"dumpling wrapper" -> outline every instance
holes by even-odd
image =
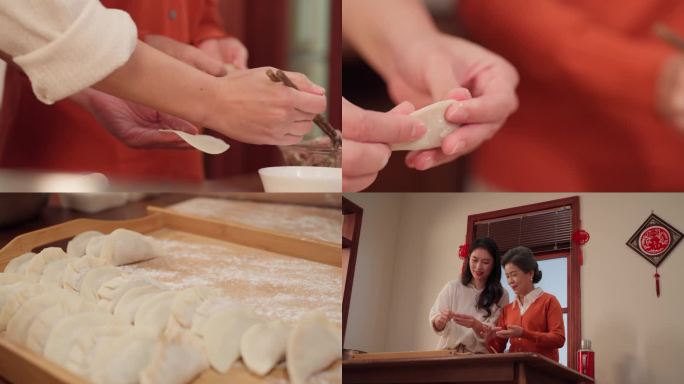
[[[240,356],[240,345],[243,334],[254,325],[262,321],[252,309],[237,307],[232,307],[224,310],[211,316],[204,324],[202,328],[204,345],[211,365],[218,373],[227,373],[232,365]]]
[[[86,248],[90,239],[96,237],[102,236],[103,233],[96,231],[86,231],[77,235],[71,240],[68,243],[66,252],[69,257],[80,257],[86,255]]]
[[[5,273],[14,273],[23,274],[28,263],[36,254],[32,252],[27,252],[11,260],[6,266],[4,270]]]
[[[157,341],[154,351],[148,364],[139,376],[140,380],[140,384],[182,384],[190,382],[204,371],[209,368],[209,362],[201,342],[198,338],[189,332],[184,331],[171,335],[165,335]]]
[[[445,100],[427,106],[410,114],[410,116],[422,122],[427,127],[427,132],[420,138],[412,142],[406,143],[399,143],[391,145],[392,151],[410,151],[423,150],[440,147],[444,138],[453,132],[459,125],[446,121],[445,114],[448,108],[458,102],[454,100]]]
[[[242,335],[240,349],[243,361],[249,370],[258,375],[263,376],[273,369],[274,366],[285,358],[287,343],[291,327],[281,320],[274,320],[268,322],[255,324],[251,327]]]
[[[197,135],[193,135],[182,131],[172,130],[159,130],[162,132],[171,132],[176,134],[187,143],[193,147],[205,153],[215,155],[220,154],[228,150],[230,146],[222,140],[212,136],[199,134]]]
[[[341,331],[331,325],[323,313],[316,311],[307,314],[301,317],[290,334],[288,341],[286,356],[288,373],[291,384],[305,384],[312,375],[323,370],[342,357],[342,348]]]

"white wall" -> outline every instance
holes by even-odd
[[[360,236],[358,255],[372,255],[372,257],[357,257],[348,322],[347,333],[345,339],[345,347],[363,350],[373,350],[377,346],[385,344],[385,328],[388,320],[390,291],[392,287],[392,281],[396,240],[396,232],[400,218],[400,210],[402,198],[400,194],[356,194],[344,196],[363,208],[362,232]]]
[[[597,383],[676,383],[684,373],[684,365],[675,360],[684,354],[684,301],[680,296],[684,291],[684,279],[676,273],[684,270],[684,243],[680,244],[661,265],[661,298],[655,298],[654,267],[624,244],[652,210],[679,230],[684,232],[684,194],[582,194],[580,204],[583,227],[591,234],[591,240],[584,247],[584,264],[581,274],[583,337],[591,339],[597,355]],[[398,225],[394,217],[374,217],[378,209],[372,208],[368,214],[365,201],[358,201],[364,209],[362,241],[374,241],[372,236],[365,237],[367,220],[373,220],[373,228],[391,225],[397,228],[393,243],[385,237],[374,247],[367,243],[359,252],[348,326],[346,347],[371,351],[432,350],[437,340],[428,325],[426,318],[434,299],[445,282],[458,275],[461,263],[457,256],[458,245],[464,243],[467,215],[565,197],[572,194],[405,194],[401,201]],[[371,287],[376,276],[380,276],[384,286],[390,281],[391,288],[369,288],[368,292],[375,291],[377,295],[355,302],[355,297],[362,296],[357,286]],[[368,260],[376,258],[375,248],[382,253],[382,263],[370,264]],[[377,313],[379,305],[390,302],[387,313]],[[358,273],[361,263],[377,269]],[[382,201],[382,195],[375,194],[368,203]],[[373,325],[372,331],[364,325],[370,318]],[[390,264],[394,265],[391,275],[386,266]],[[367,281],[360,283],[361,276],[366,276]],[[384,336],[376,335],[384,327]],[[397,250],[390,253],[381,247]],[[387,260],[394,253],[394,261]]]

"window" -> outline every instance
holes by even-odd
[[[571,240],[572,233],[579,228],[579,197],[558,200],[473,215],[468,216],[467,240],[468,244],[478,238],[490,237],[496,241],[503,255],[507,250],[520,245],[530,248],[537,259],[543,275],[542,281],[537,286],[557,297],[563,310],[566,330],[566,343],[559,353],[561,363],[571,368],[576,368],[575,358],[581,336],[579,260],[578,251]],[[509,297],[514,297],[502,273],[502,285],[509,291]]]

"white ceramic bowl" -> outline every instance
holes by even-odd
[[[283,167],[273,167],[260,169],[259,173],[265,192],[342,192],[342,168],[315,167],[293,166],[285,166]]]

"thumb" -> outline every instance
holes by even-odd
[[[160,118],[161,124],[165,127],[169,129],[185,132],[189,134],[195,135],[199,133],[199,130],[196,126],[185,120],[174,116],[163,113],[160,113]]]

